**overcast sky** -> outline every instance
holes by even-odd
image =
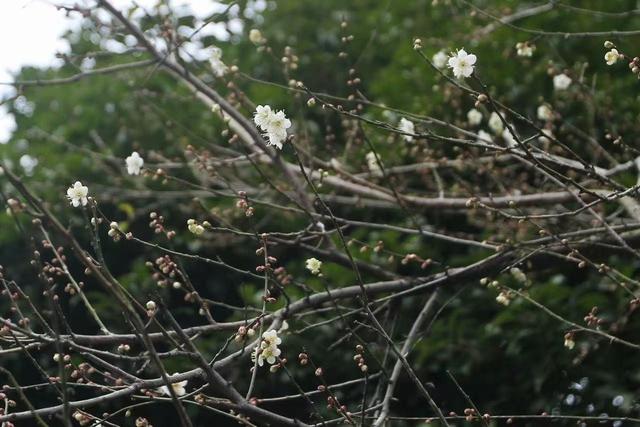
[[[0,56],[0,82],[12,81],[9,72],[18,70],[22,65],[45,65],[53,63],[55,51],[64,51],[66,45],[59,41],[59,36],[69,24],[64,14],[51,5],[41,1],[27,0],[0,1]],[[5,143],[13,126],[13,121],[3,108],[0,112],[0,142]],[[0,89],[0,96],[5,97],[11,95],[11,88],[3,85]]]
[[[60,40],[60,36],[65,30],[78,23],[78,14],[73,14],[71,18],[67,16],[64,11],[59,11],[53,4],[73,4],[79,1],[61,0],[57,1],[45,0],[0,0],[0,59],[0,82],[6,82],[11,81],[11,72],[15,72],[25,65],[34,65],[38,66],[55,65],[56,61],[55,54],[59,52],[65,52],[69,49],[65,42]],[[214,0],[173,0],[171,5],[181,5],[188,4],[198,17],[214,11],[220,4]],[[0,143],[6,143],[14,125],[13,119],[7,114],[5,109],[0,106]],[[125,8],[132,5],[133,0],[110,0],[117,8]],[[12,95],[12,87],[0,85],[0,99]],[[136,4],[148,8],[156,4],[158,0],[136,0]],[[80,0],[80,4],[92,4],[93,2],[86,0]]]

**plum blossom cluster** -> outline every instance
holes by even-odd
[[[536,48],[534,44],[530,44],[529,42],[517,42],[516,47],[517,55],[521,57],[531,57],[533,54]]]
[[[252,354],[252,361],[260,366],[264,366],[265,360],[269,365],[274,365],[281,353],[281,351],[278,346],[282,341],[278,336],[278,331],[274,330],[263,332],[261,341]]]
[[[235,342],[242,342],[246,337],[250,338],[254,336],[256,332],[254,328],[245,326],[240,326],[234,338]]]
[[[287,118],[283,109],[277,112],[273,111],[269,105],[258,105],[254,115],[254,122],[264,133],[268,140],[268,145],[277,147],[278,149],[282,149],[282,143],[287,139],[287,129],[291,127],[291,121]]]
[[[121,236],[119,229],[118,223],[114,221],[110,223],[108,233],[107,233],[109,237],[111,237],[114,241],[115,242],[119,241]]]
[[[211,225],[208,221],[204,221],[201,225],[194,219],[189,219],[187,222],[187,226],[189,231],[193,234],[197,236],[199,236],[203,234],[205,230],[205,228],[212,226]]]
[[[502,290],[496,298],[496,301],[501,304],[505,306],[507,306],[511,303],[512,297],[510,293]]]
[[[624,55],[621,55],[612,42],[608,41],[607,40],[604,44],[605,48],[610,49],[604,56],[607,65],[613,65]]]
[[[353,359],[357,365],[361,372],[365,373],[368,371],[368,367],[366,363],[364,352],[364,347],[359,344],[355,346],[356,352],[354,356],[353,355]]]
[[[322,266],[322,262],[321,261],[313,257],[306,260],[306,268],[314,275],[318,275],[320,274],[320,270]]]

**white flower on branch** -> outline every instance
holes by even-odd
[[[551,121],[553,118],[553,112],[551,108],[546,104],[541,104],[537,109],[537,115],[538,119],[545,121]]]
[[[483,116],[481,112],[478,110],[474,108],[470,109],[467,114],[467,119],[470,125],[472,126],[476,126],[480,124],[482,120]]]
[[[81,181],[76,181],[73,185],[67,189],[67,197],[70,201],[71,205],[75,207],[84,206],[88,203],[88,187],[82,185]]]
[[[266,130],[268,137],[269,141],[269,145],[273,145],[280,149],[282,148],[282,142],[286,139],[287,135],[287,129],[291,127],[291,122],[285,115],[284,111],[281,110],[274,114],[272,118],[269,126]]]
[[[187,221],[188,229],[192,234],[193,234],[198,236],[203,234],[205,230],[205,228],[201,225],[197,223],[194,219],[190,219]]]
[[[517,55],[521,57],[530,57],[532,56],[536,46],[527,42],[520,42],[516,44]]]
[[[510,272],[512,276],[517,281],[523,284],[527,284],[527,279],[526,275],[521,269],[516,267],[511,267]]]
[[[258,105],[254,114],[254,122],[259,128],[264,129],[269,127],[272,116],[274,114],[270,106],[266,105],[267,106]]]
[[[613,65],[619,60],[620,56],[618,50],[614,48],[607,52],[604,57],[605,60],[607,65]]]
[[[572,350],[575,346],[575,342],[573,338],[573,334],[571,333],[566,333],[564,339],[564,345],[567,349]]]
[[[415,128],[414,123],[404,117],[400,119],[400,121],[398,127],[399,130],[404,133],[413,134],[415,133]],[[409,135],[403,135],[403,138],[408,142],[414,141],[413,140],[413,136]]]
[[[502,133],[504,129],[504,125],[502,120],[499,115],[499,114],[495,112],[495,111],[491,113],[488,123],[489,128],[496,134],[500,134]]]
[[[249,35],[249,39],[253,44],[258,45],[264,44],[266,41],[263,36],[260,30],[254,28],[250,30]]]
[[[568,76],[566,74],[562,73],[557,75],[553,77],[553,84],[555,89],[558,90],[565,90],[571,85],[572,81],[572,79]]]
[[[515,137],[510,129],[507,128],[502,132],[502,136],[506,143],[508,147],[517,147],[517,141]]]
[[[476,63],[477,59],[476,55],[472,54],[468,54],[464,49],[460,49],[448,59],[448,65],[453,71],[454,76],[457,78],[466,78],[472,75],[474,71],[474,64]]]
[[[171,386],[175,395],[179,397],[183,396],[187,393],[185,388],[189,380],[185,380],[176,383],[172,383]],[[158,392],[171,397],[171,393],[168,387],[165,385],[158,388]],[[176,375],[175,373],[172,375]]]
[[[537,140],[541,143],[551,142],[555,137],[552,131],[550,130],[545,129],[541,131],[542,135]]]
[[[125,161],[127,169],[128,174],[133,175],[139,175],[142,167],[144,163],[144,160],[135,150],[131,155],[126,158]]]
[[[213,72],[216,77],[222,77],[228,71],[228,67],[221,61],[222,53],[221,49],[215,47],[212,49],[212,53],[209,59],[210,65]]]
[[[507,306],[510,304],[511,300],[511,299],[510,295],[506,292],[502,291],[496,298],[496,301],[501,304],[505,306]]]
[[[252,354],[252,360],[255,364],[257,356],[257,362],[259,366],[263,366],[265,361],[272,365],[276,363],[278,357],[282,353],[278,346],[283,341],[278,337],[278,333],[275,329],[270,331],[264,332],[260,343]]]
[[[282,149],[282,144],[287,137],[287,129],[291,127],[291,121],[286,116],[283,110],[276,112],[273,111],[270,106],[264,106],[258,105],[254,115],[254,122],[264,133],[268,139],[268,145],[276,146],[278,149]]]
[[[277,331],[280,333],[287,331],[289,329],[289,325],[287,321],[285,320],[283,320],[280,329]]]
[[[492,135],[484,130],[479,130],[477,134],[478,137],[477,140],[478,143],[493,143],[493,139]]]
[[[320,273],[320,270],[322,266],[322,262],[321,261],[313,257],[306,260],[306,267],[312,274],[317,275]]]
[[[446,67],[448,59],[448,55],[443,51],[442,50],[434,54],[432,58],[432,62],[435,67],[439,69],[443,69]]]
[[[380,177],[384,175],[381,168],[378,162],[376,155],[373,151],[366,153],[366,159],[368,168],[372,175]]]

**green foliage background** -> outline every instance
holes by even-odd
[[[242,32],[230,32],[228,40],[203,39],[204,47],[213,43],[224,51],[223,59],[253,78],[278,84],[267,84],[238,75],[233,80],[254,102],[284,108],[296,124],[304,124],[310,143],[308,148],[326,160],[336,156],[353,171],[366,171],[365,146],[344,147],[345,124],[333,114],[305,107],[306,99],[286,91],[290,77],[304,82],[311,90],[347,97],[348,70],[354,67],[362,81],[360,89],[372,101],[402,110],[462,124],[474,101],[453,90],[412,49],[413,38],[420,37],[428,57],[440,49],[452,50],[463,46],[478,55],[478,74],[500,100],[532,119],[540,102],[551,102],[562,115],[562,127],[555,132],[579,152],[589,149],[571,129],[578,128],[601,140],[607,132],[624,134],[628,144],[638,146],[638,82],[625,67],[606,67],[602,37],[575,38],[542,37],[503,27],[480,39],[473,35],[491,21],[461,2],[344,0],[302,1],[282,0],[257,8],[253,1],[239,1],[230,14],[243,22]],[[207,210],[229,213],[235,201],[223,198],[157,200],[139,194],[146,190],[181,191],[180,185],[128,177],[121,161],[135,148],[151,161],[182,159],[188,144],[200,149],[227,145],[221,122],[169,76],[153,67],[119,74],[89,77],[71,85],[25,87],[21,99],[9,106],[18,126],[9,143],[0,147],[0,157],[20,173],[19,158],[28,153],[40,162],[31,174],[23,174],[28,185],[89,245],[84,219],[66,205],[63,192],[75,179],[87,183],[104,211],[143,239],[156,239],[147,224],[149,211],[164,214],[168,226],[179,230],[174,248],[221,259],[251,271],[257,262],[251,244],[239,244],[236,238],[197,241],[185,231],[186,218],[207,219]],[[495,303],[495,293],[471,283],[450,301],[409,357],[420,377],[435,387],[434,395],[441,407],[460,412],[468,405],[444,372],[451,371],[480,409],[493,414],[548,413],[639,416],[638,391],[640,380],[636,354],[622,347],[587,339],[570,352],[563,345],[564,326],[520,299],[506,308]],[[531,273],[531,297],[578,324],[595,304],[605,319],[615,319],[627,309],[628,297],[592,272],[565,267]],[[200,323],[192,307],[180,306],[180,295],[168,289],[158,290],[143,263],[159,255],[128,242],[112,243],[104,238],[105,251],[116,276],[142,300],[160,295],[175,305],[177,318],[186,326]],[[292,361],[303,348],[323,362],[330,380],[358,376],[352,360],[354,343],[347,341],[327,351],[329,345],[345,333],[331,326],[288,337],[283,348]],[[35,300],[41,299],[41,287],[29,262],[33,243],[16,227],[15,219],[28,229],[25,216],[0,215],[0,259],[11,279],[23,284]],[[449,266],[465,265],[487,253],[415,237],[410,239],[389,230],[349,236],[372,245],[382,239],[387,250],[446,261]],[[640,16],[591,15],[559,7],[549,12],[515,23],[520,26],[551,31],[599,31],[634,29],[640,25]],[[254,301],[261,284],[217,267],[184,261],[192,279],[205,296],[238,305]],[[49,79],[78,73],[79,56],[102,49],[90,23],[66,35],[72,49],[66,65],[55,69],[23,68],[15,80]],[[420,210],[419,219],[437,228],[481,232],[482,221],[465,215]],[[428,416],[430,411],[405,376],[398,388],[394,412]],[[416,154],[382,132],[372,131],[370,136],[388,165],[409,161]],[[555,94],[547,71],[550,66],[583,76],[583,89],[571,95]],[[258,211],[255,222],[263,230],[295,231],[303,225],[300,218]],[[395,331],[406,331],[426,298],[418,296],[396,303]],[[88,280],[88,294],[115,330],[127,330],[108,298]],[[270,376],[260,376],[258,393],[265,396],[294,392],[284,375]],[[501,16],[528,5],[528,1],[473,1],[479,7]],[[293,276],[306,276],[296,251],[280,247],[276,256]],[[636,1],[593,1],[571,2],[610,13],[635,8]],[[349,270],[327,262],[324,280],[337,287],[354,283]],[[402,212],[359,212],[359,219],[412,225]],[[5,365],[25,380],[39,381],[37,374],[18,354]],[[299,68],[290,76],[283,74],[279,58],[286,45],[300,58]],[[273,50],[273,55],[256,50],[246,37],[250,28],[260,28]],[[71,311],[77,334],[96,331],[81,308]],[[147,57],[139,54],[96,57],[96,68]],[[155,426],[176,425],[172,408],[168,404],[152,415]],[[516,58],[514,45],[525,40],[533,40],[538,48],[532,58]],[[620,333],[623,338],[637,343],[639,322],[633,315]],[[224,93],[228,90],[209,75],[206,63],[193,63],[193,70]],[[609,262],[634,277],[638,262],[615,257]],[[367,117],[395,122],[399,118],[368,106],[364,113]],[[315,386],[311,371],[291,367],[307,389]],[[638,36],[611,40],[633,53]],[[247,382],[249,366],[241,366],[231,375],[238,384]],[[207,338],[204,350],[215,351],[226,337]],[[143,24],[148,30],[158,27],[162,19],[150,15]],[[232,320],[229,310],[214,309],[217,320]],[[197,28],[195,19],[185,14],[179,22],[186,27]],[[304,407],[289,405],[288,413],[304,416]],[[619,394],[625,398],[622,406],[613,406],[612,399]],[[197,423],[209,422],[214,417],[200,413]],[[309,278],[309,286],[321,291],[321,282]],[[373,343],[373,350],[382,358],[383,345]],[[347,34],[355,37],[346,47],[340,38]],[[185,180],[193,178],[187,170],[177,170]],[[337,57],[342,50],[349,52],[348,61]],[[72,299],[64,302],[72,309],[79,303]],[[13,193],[3,180],[5,197]],[[358,256],[375,260],[375,254],[367,253]],[[235,225],[248,221],[237,215]],[[611,152],[626,156],[611,144]],[[54,398],[42,395],[41,403]],[[477,183],[487,192],[487,183]]]

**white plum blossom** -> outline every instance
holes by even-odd
[[[474,108],[470,109],[467,114],[467,119],[470,125],[475,126],[479,125],[481,122],[483,117],[482,113],[478,110]]]
[[[415,127],[413,122],[403,117],[404,118],[401,118],[399,123],[398,128],[401,132],[409,134],[414,134],[415,132]],[[403,138],[408,142],[414,141],[413,140],[413,136],[409,135],[403,135]]]
[[[289,329],[289,325],[287,321],[285,320],[283,320],[280,329],[278,331],[278,333],[284,332],[288,330]]]
[[[317,275],[320,273],[320,270],[322,266],[322,262],[321,261],[313,257],[306,260],[306,267],[312,274]]]
[[[135,150],[131,155],[126,158],[125,161],[127,169],[128,174],[133,175],[139,175],[142,167],[144,163],[144,160]]]
[[[376,156],[374,152],[373,151],[366,153],[366,159],[368,168],[372,175],[377,176],[383,176],[383,173]]]
[[[572,81],[572,79],[568,76],[566,74],[562,73],[557,75],[553,77],[553,84],[555,89],[558,90],[565,90],[571,85]]]
[[[281,354],[281,350],[279,348],[270,346],[266,346],[262,348],[258,356],[258,365],[263,366],[265,360],[272,365],[276,362],[276,358]],[[264,346],[264,340],[263,343]]]
[[[564,345],[567,349],[572,350],[575,346],[575,341],[574,341],[572,336],[565,336],[564,343]]]
[[[188,382],[188,380],[184,380],[176,383],[172,383],[171,386],[175,395],[179,397],[184,395],[186,394],[186,390],[185,388]],[[171,393],[169,389],[166,385],[159,388],[158,387],[158,392],[159,392],[170,397]],[[175,373],[172,375],[176,375]]]
[[[532,56],[536,46],[527,42],[520,42],[516,44],[517,54],[518,56],[523,57],[530,57]]]
[[[517,147],[517,143],[516,139],[511,131],[507,128],[506,127],[502,133],[502,136],[506,143],[508,147]]]
[[[449,59],[448,55],[443,51],[441,50],[434,54],[432,58],[432,62],[435,67],[439,69],[443,69],[446,67],[448,59]]]
[[[519,282],[524,284],[527,283],[527,279],[526,275],[520,268],[516,267],[512,267],[510,270],[512,277]]]
[[[81,181],[76,181],[72,186],[67,189],[67,197],[73,207],[85,206],[88,202],[88,187],[82,185]]]
[[[452,54],[448,60],[448,65],[453,71],[454,76],[457,78],[466,78],[472,75],[474,71],[474,64],[476,63],[477,59],[476,55],[472,54],[468,54],[464,49],[461,49],[456,52]]]
[[[249,35],[249,39],[252,43],[256,45],[260,45],[264,43],[266,41],[265,40],[260,31],[260,30],[254,28],[250,30]]]
[[[291,127],[291,121],[287,118],[283,110],[276,112],[272,110],[270,106],[264,106],[258,105],[254,115],[254,122],[264,133],[268,140],[268,145],[276,146],[278,149],[282,149],[282,143],[287,137],[287,129]]]
[[[265,344],[274,347],[278,345],[282,342],[280,338],[279,339],[278,334],[276,330],[271,330],[263,333],[262,337]]]
[[[620,57],[618,50],[614,48],[607,52],[604,56],[605,62],[606,60],[607,65],[613,65],[617,62]]]
[[[255,364],[257,357],[257,363],[259,366],[263,366],[265,361],[272,365],[276,363],[278,357],[282,353],[278,346],[282,341],[278,336],[278,331],[274,330],[270,330],[263,333],[261,342],[260,343],[252,354],[252,360]]]
[[[498,114],[495,111],[491,113],[488,123],[489,128],[496,134],[500,134],[503,132],[504,126],[502,120]]]
[[[190,219],[187,221],[188,229],[191,233],[196,235],[198,236],[203,234],[205,230],[205,228],[201,225],[197,223],[194,219]]]
[[[282,150],[282,143],[287,137],[287,129],[291,127],[291,122],[285,115],[284,111],[281,110],[274,114],[266,131],[269,139],[269,145],[273,145]]]
[[[503,291],[496,297],[496,301],[501,304],[507,306],[510,304],[511,300],[511,299],[508,293]]]
[[[539,142],[542,143],[549,142],[553,139],[555,139],[555,137],[553,133],[549,130],[544,130],[543,129],[542,134],[538,139]]]
[[[477,140],[478,143],[493,143],[493,139],[492,135],[484,130],[479,130],[477,134],[478,137]]]
[[[553,118],[553,112],[551,108],[546,104],[541,104],[537,109],[537,115],[538,119],[545,121],[551,121]]]
[[[260,128],[268,128],[272,117],[273,113],[270,106],[266,105],[267,106],[258,105],[254,114],[254,123]]]
[[[222,77],[228,71],[228,67],[223,63],[221,59],[222,55],[222,50],[216,47],[213,47],[211,55],[209,59],[210,65],[213,72],[216,77]]]

